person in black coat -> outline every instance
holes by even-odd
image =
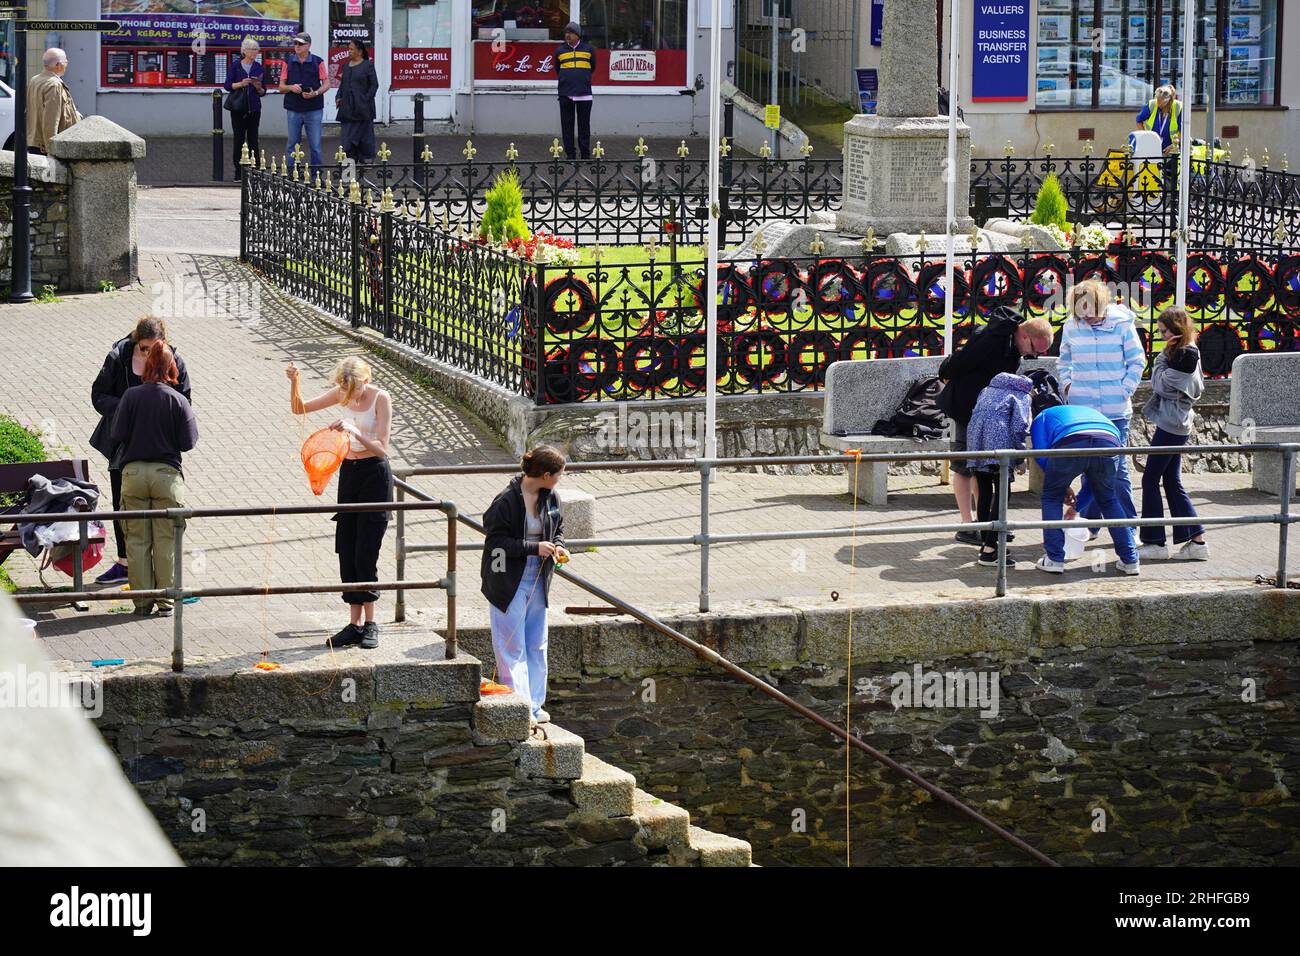
[[[121,510],[122,464],[120,460],[120,443],[113,439],[111,433],[113,419],[119,403],[128,388],[141,384],[145,361],[154,342],[166,342],[166,325],[163,319],[153,316],[145,316],[139,320],[131,335],[113,344],[92,386],[91,397],[93,406],[101,418],[90,439],[90,444],[108,460],[113,510]],[[117,551],[116,561],[95,580],[101,584],[120,584],[128,581],[128,565],[126,531],[122,522],[114,522],[114,534]],[[189,401],[191,397],[191,386],[185,362],[173,348],[172,352],[178,369],[178,380],[172,387]]]
[[[582,38],[581,28],[575,21],[565,26],[564,41],[554,49],[553,58],[558,77],[557,93],[560,109],[563,144],[568,160],[576,159],[579,149],[583,159],[590,159],[590,118],[593,100],[592,91],[592,77],[596,63],[596,53],[594,47]],[[575,121],[577,128],[577,151],[574,133]]]
[[[938,399],[939,406],[954,423],[951,451],[966,451],[966,430],[980,393],[1000,373],[1014,373],[1019,370],[1022,358],[1035,358],[1051,350],[1053,334],[1050,323],[1042,318],[1021,319],[1020,314],[1002,306],[992,312],[984,325],[962,347],[946,357],[938,369],[938,377],[946,383]],[[953,489],[963,524],[972,522],[972,499],[973,473],[965,461],[956,459],[951,462]],[[959,531],[955,537],[958,542],[979,545],[982,537],[977,532]]]
[[[563,454],[550,445],[539,445],[524,455],[521,462],[522,474],[514,477],[505,490],[498,494],[483,516],[486,540],[481,563],[481,591],[489,601],[494,653],[501,681],[529,702],[534,723],[547,723],[551,718],[544,709],[547,675],[547,612],[550,583],[555,563],[565,563],[570,555],[564,546],[562,513],[554,490],[567,465]]]
[[[356,39],[348,40],[349,59],[342,67],[340,85],[336,94],[337,117],[340,123],[342,147],[347,156],[359,163],[373,161],[377,154],[373,126],[376,115],[376,97],[380,85],[374,66],[364,45]]]

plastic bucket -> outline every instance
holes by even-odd
[[[34,639],[36,636],[36,631],[37,621],[23,617],[19,617],[17,620],[20,627],[26,630]]]
[[[1079,527],[1065,528],[1064,549],[1066,560],[1073,560],[1083,556],[1089,537],[1089,529],[1081,522]]]

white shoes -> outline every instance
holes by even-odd
[[[535,718],[536,722],[539,724],[545,724],[550,722],[551,718],[548,712],[543,709],[539,709]]]
[[[1140,574],[1140,560],[1129,564],[1117,559],[1115,563],[1116,569],[1121,573],[1126,575],[1135,576]]]
[[[1137,550],[1140,560],[1168,560],[1170,557],[1170,550],[1168,544],[1159,544],[1150,543],[1140,545]]]
[[[1189,541],[1171,556],[1176,560],[1205,561],[1209,560],[1209,549],[1207,544],[1202,542]]]
[[[1055,574],[1061,574],[1065,572],[1066,568],[1065,563],[1052,560],[1048,555],[1044,554],[1040,558],[1034,565],[1038,570]]]

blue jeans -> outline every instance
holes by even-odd
[[[1129,456],[1116,456],[1117,468],[1115,489],[1123,517],[1137,517],[1137,510],[1135,506],[1129,472]],[[1103,516],[1086,476],[1076,500],[1076,511],[1080,517],[1088,519],[1099,519]],[[1130,418],[1111,419],[1120,432],[1120,445],[1128,445],[1130,427]],[[1091,528],[1094,533],[1100,529]]]
[[[1118,495],[1117,456],[1049,458],[1044,473],[1042,496],[1042,521],[1062,520],[1065,494],[1076,477],[1082,475],[1092,491],[1101,516],[1107,519],[1117,519],[1136,516],[1125,512]],[[1119,559],[1130,565],[1138,560],[1133,528],[1116,526],[1109,529]],[[1051,560],[1061,562],[1065,559],[1063,529],[1043,529],[1044,549]],[[1096,448],[1115,447],[1111,442],[1094,435],[1079,435],[1052,447],[1059,448]]]
[[[286,110],[288,129],[288,141],[286,147],[286,155],[291,171],[294,164],[293,150],[300,141],[304,128],[307,132],[309,160],[312,167],[320,167],[322,163],[321,142],[322,134],[323,110],[303,111]]]
[[[543,565],[538,557],[527,557],[525,572],[506,613],[489,604],[494,653],[500,680],[529,702],[534,717],[542,709],[546,695],[547,672],[548,628],[546,599],[538,579]]]
[[[1174,518],[1196,517],[1197,513],[1181,481],[1181,455],[1149,455],[1147,459],[1142,481],[1142,518],[1160,518],[1164,516],[1162,493],[1168,498],[1170,514]],[[1153,446],[1182,446],[1188,442],[1189,436],[1172,434],[1158,427],[1149,442]],[[1162,545],[1166,543],[1166,526],[1152,526],[1140,528],[1140,538],[1143,543]],[[1173,543],[1179,545],[1201,535],[1205,530],[1200,526],[1181,525],[1173,527]]]

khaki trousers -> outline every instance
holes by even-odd
[[[127,519],[126,524],[127,552],[129,564],[128,576],[131,592],[174,586],[174,561],[175,527],[171,520],[163,518],[150,519]],[[168,463],[135,460],[122,468],[122,488],[121,501],[123,510],[141,510],[184,507],[185,503],[185,489],[182,474]],[[135,600],[136,607],[146,609],[156,604],[160,609],[173,607],[174,602],[171,598]]]

